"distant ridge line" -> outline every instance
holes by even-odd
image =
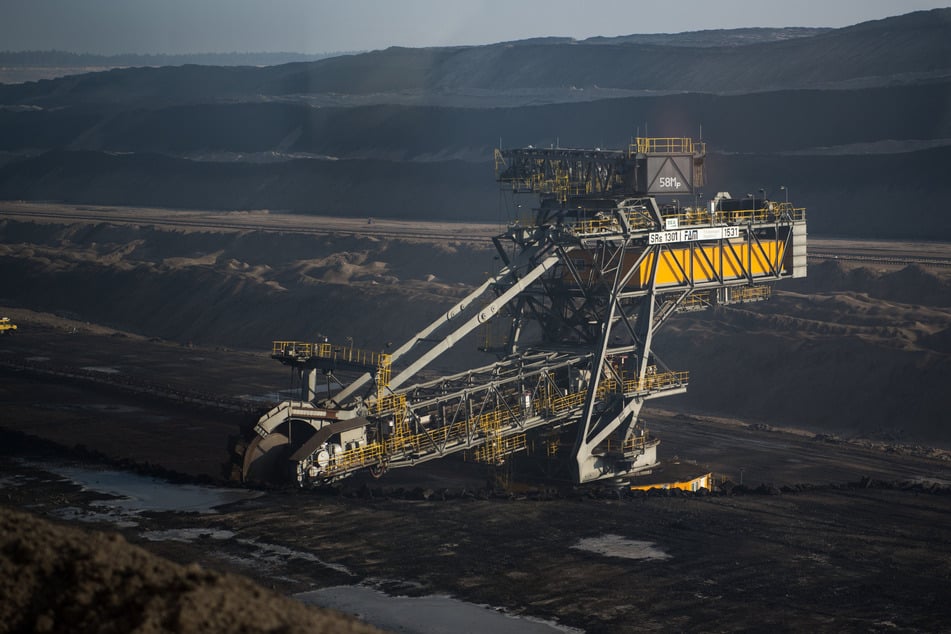
[[[105,67],[132,66],[166,66],[190,64],[228,66],[251,65],[275,65],[298,62],[310,62],[345,55],[358,54],[365,51],[337,51],[313,54],[290,52],[239,52],[167,54],[121,54],[107,55],[88,53],[79,53],[57,50],[38,50],[18,51],[0,50],[0,66],[11,67],[63,67],[82,66]]]

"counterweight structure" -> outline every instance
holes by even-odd
[[[503,269],[391,354],[367,352],[323,342],[275,341],[273,357],[298,369],[305,379],[302,400],[282,402],[260,419],[244,457],[243,476],[247,482],[288,479],[304,486],[326,485],[365,468],[377,477],[390,468],[410,466],[462,451],[481,462],[500,463],[517,451],[566,468],[576,483],[633,476],[657,465],[657,444],[638,419],[645,401],[686,391],[689,373],[667,367],[653,351],[653,338],[665,321],[679,311],[767,299],[771,282],[806,275],[806,223],[804,210],[789,204],[720,194],[706,205],[683,206],[663,200],[679,195],[691,198],[703,181],[704,145],[689,138],[639,139],[626,150],[520,149],[496,151],[496,175],[503,187],[538,198],[531,218],[516,221],[494,240]],[[483,349],[496,354],[497,361],[449,376],[423,379],[421,373],[440,355],[478,328],[490,334]],[[343,388],[333,396],[317,397],[321,376]],[[347,372],[364,372],[346,386],[337,378]]]

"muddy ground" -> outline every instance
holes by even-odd
[[[447,595],[590,632],[695,630],[936,631],[951,625],[947,588],[951,577],[951,465],[945,452],[857,439],[847,442],[805,431],[771,430],[760,424],[656,409],[645,412],[666,457],[695,462],[737,485],[729,495],[634,496],[607,489],[576,489],[564,483],[543,484],[517,478],[509,492],[489,492],[483,466],[451,459],[389,474],[380,481],[356,478],[334,494],[273,490],[219,507],[215,513],[169,511],[109,512],[109,497],[55,474],[71,466],[159,473],[179,483],[200,482],[223,486],[229,438],[247,422],[247,415],[129,395],[120,386],[91,384],[79,378],[55,379],[25,370],[2,371],[4,454],[0,463],[0,503],[50,518],[120,532],[126,540],[173,561],[199,564],[207,570],[242,574],[284,595],[355,584],[397,595]],[[193,348],[142,339],[35,313],[32,326],[5,342],[7,356],[47,357],[49,363],[106,370],[119,359],[148,369],[154,379],[242,395],[286,379],[283,369],[264,354]],[[584,539],[601,539],[607,554],[578,549]],[[661,554],[643,560],[643,549],[625,547],[644,543]]]

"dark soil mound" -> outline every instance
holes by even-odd
[[[375,628],[330,611],[311,608],[258,587],[245,578],[208,571],[196,565],[182,566],[162,559],[127,543],[121,536],[58,526],[28,514],[4,508],[0,512],[0,630],[7,632],[226,632],[230,633],[275,632],[377,632]]]

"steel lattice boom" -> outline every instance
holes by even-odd
[[[298,369],[306,379],[301,400],[283,402],[260,419],[245,456],[243,476],[249,481],[271,479],[276,472],[306,486],[327,484],[365,468],[380,476],[386,469],[408,466],[462,451],[481,461],[497,463],[520,450],[568,468],[574,482],[633,476],[656,465],[657,443],[638,421],[645,401],[686,391],[689,374],[666,366],[652,351],[653,335],[675,312],[702,309],[715,304],[766,300],[770,283],[806,274],[806,223],[804,210],[789,204],[749,199],[733,200],[723,193],[703,209],[658,204],[658,194],[690,193],[702,180],[704,145],[689,139],[638,139],[627,151],[526,149],[496,151],[497,180],[517,192],[538,196],[539,204],[530,222],[516,222],[493,240],[505,268],[391,354],[369,353],[327,343],[275,342],[273,357]],[[495,332],[498,340],[486,341],[485,350],[497,354],[496,362],[439,379],[420,380],[420,371],[478,327]],[[317,379],[349,371],[365,372],[331,397],[317,398]]]

